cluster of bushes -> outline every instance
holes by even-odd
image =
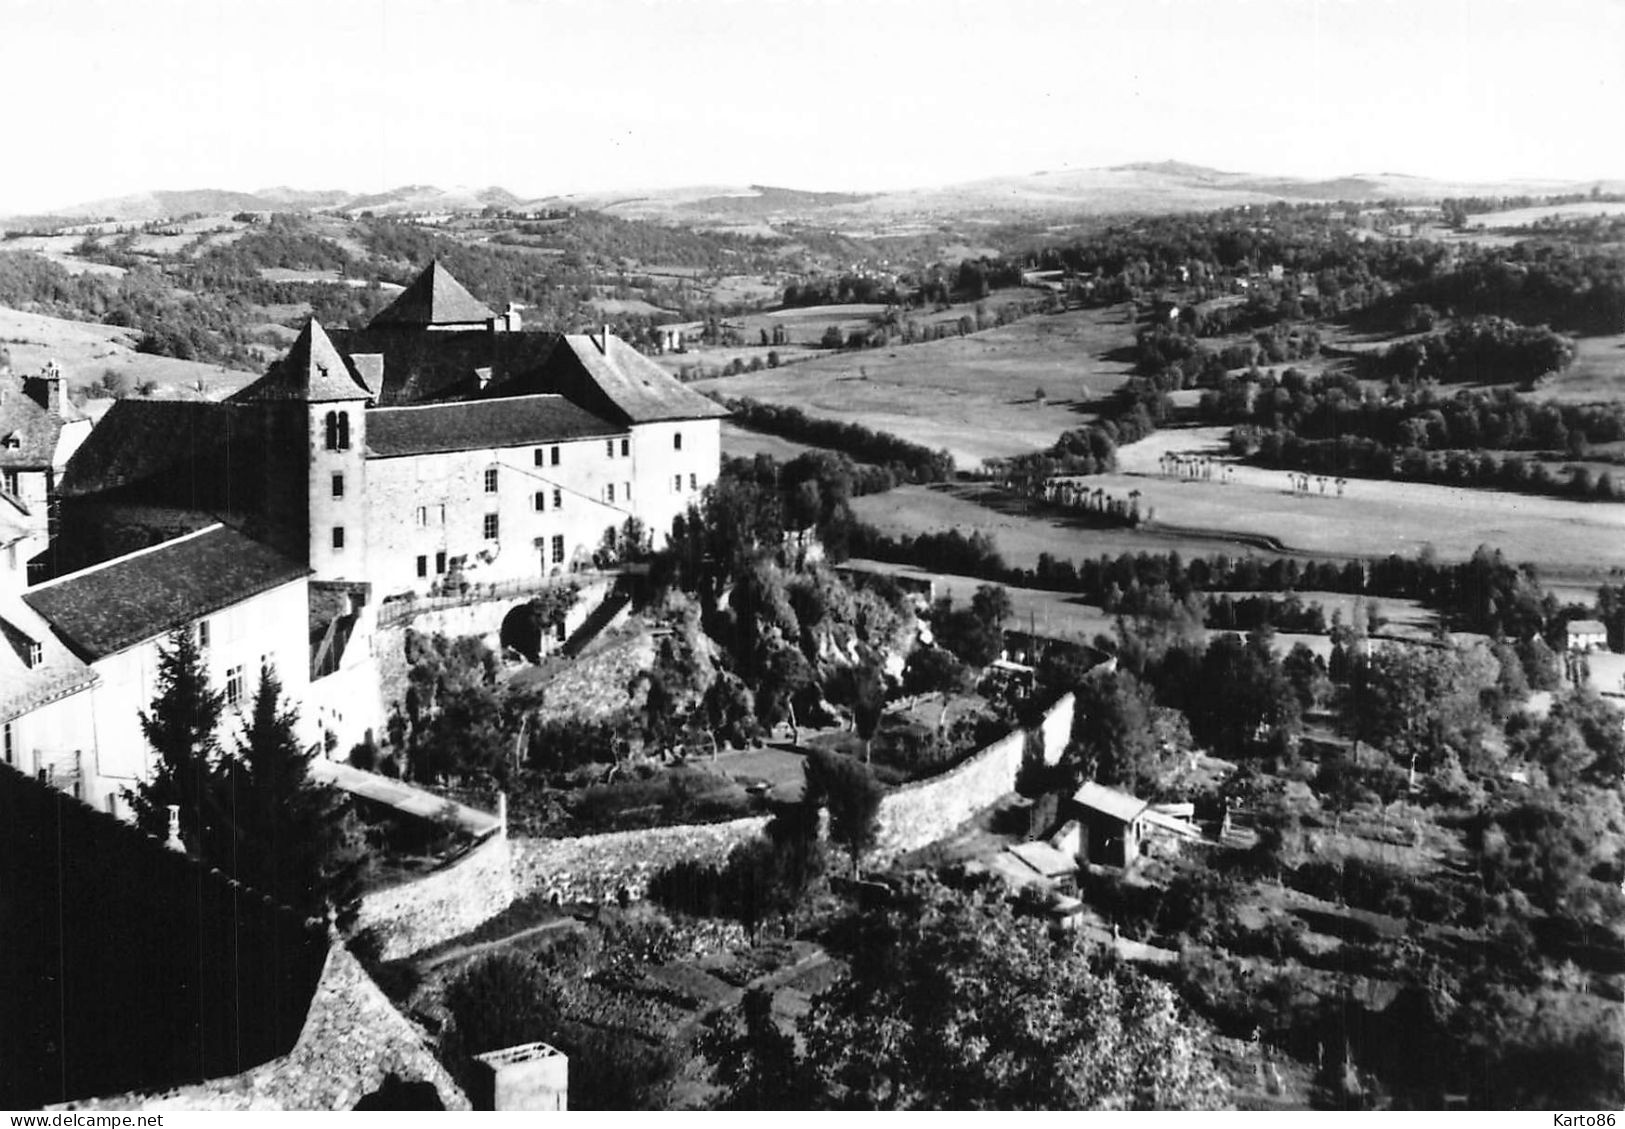
[[[1030,490],[1054,475],[1088,475],[1115,471],[1117,448],[1146,438],[1167,420],[1173,411],[1168,377],[1155,378],[1133,377],[1114,392],[1103,412],[1101,422],[1065,431],[1050,448],[1040,453],[983,461],[986,472],[1020,489]]]
[[[906,481],[917,483],[947,481],[954,473],[953,457],[945,450],[936,451],[887,433],[874,430],[857,423],[848,423],[809,416],[797,408],[762,403],[748,397],[723,401],[737,422],[746,427],[817,446],[844,452],[863,462],[889,467]]]
[[[1252,631],[1267,627],[1290,633],[1325,634],[1328,624],[1323,608],[1318,602],[1306,604],[1294,594],[1281,598],[1263,595],[1240,597],[1220,594],[1208,597],[1205,618],[1206,626],[1216,629],[1235,631]]]

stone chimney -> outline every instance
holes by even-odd
[[[62,390],[63,380],[61,370],[54,360],[48,360],[39,375],[24,378],[23,392],[49,413],[60,416],[62,412]]]
[[[540,1112],[568,1110],[568,1057],[549,1045],[537,1042],[476,1055],[477,1072],[468,1092],[475,1110]]]

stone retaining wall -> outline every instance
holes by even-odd
[[[879,817],[881,827],[876,847],[867,858],[868,865],[884,865],[900,854],[932,844],[1013,789],[1027,749],[1028,732],[1019,729],[989,746],[966,761],[937,777],[907,785],[887,794],[881,802]],[[1072,725],[1075,700],[1070,693],[1053,705],[1037,728],[1043,743],[1043,758],[1053,765],[1068,741]]]
[[[769,818],[763,815],[719,823],[676,826],[557,839],[516,837],[512,842],[514,886],[519,895],[556,893],[563,902],[581,900],[612,901],[624,890],[631,898],[643,898],[651,877],[677,862],[722,863],[733,849],[763,833]]]
[[[382,944],[379,956],[390,960],[405,957],[465,933],[507,907],[515,898],[513,855],[505,830],[499,830],[452,864],[415,880],[368,893],[363,899],[356,926],[358,930],[375,930]]]

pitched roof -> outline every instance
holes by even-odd
[[[401,326],[432,326],[482,323],[496,316],[493,311],[471,295],[438,260],[434,260],[393,302],[373,318],[368,327],[396,325]]]
[[[716,402],[686,386],[614,335],[566,334],[544,365],[544,378],[560,378],[558,389],[596,407],[588,390],[572,386],[566,358],[573,358],[579,369],[619,416],[631,423],[697,419],[722,418],[731,414]]]
[[[51,466],[64,420],[50,412],[22,391],[19,383],[6,376],[0,375],[0,468],[42,468]]]
[[[1606,634],[1606,627],[1601,621],[1592,619],[1570,620],[1567,625],[1567,631],[1571,634]]]
[[[226,404],[204,401],[121,400],[114,403],[69,461],[59,488],[63,496],[80,496],[116,489],[158,476],[178,467],[197,467],[230,441],[232,409]]]
[[[503,448],[626,434],[627,428],[605,421],[558,395],[532,395],[512,398],[376,409],[365,414],[368,457],[381,458],[441,452]]]
[[[91,662],[266,591],[308,575],[309,568],[228,527],[217,524],[156,546],[47,582],[22,593],[22,600],[48,622],[76,653]]]
[[[319,322],[311,317],[287,354],[272,366],[265,376],[232,396],[231,400],[237,402],[290,401],[309,403],[370,399],[375,395],[353,366],[337,349]]]
[[[98,677],[87,665],[74,655],[54,636],[49,627],[34,611],[14,597],[0,597],[0,721],[10,720],[59,698],[89,687]],[[29,666],[30,646],[39,644],[42,659],[37,665]]]
[[[1148,802],[1127,794],[1091,781],[1083,784],[1073,796],[1074,802],[1089,809],[1101,812],[1126,823],[1131,822],[1144,813],[1149,806]]]

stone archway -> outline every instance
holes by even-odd
[[[542,642],[547,627],[542,623],[538,609],[533,602],[527,601],[512,608],[502,619],[498,641],[503,649],[511,648],[524,656],[533,663],[539,661]]]

